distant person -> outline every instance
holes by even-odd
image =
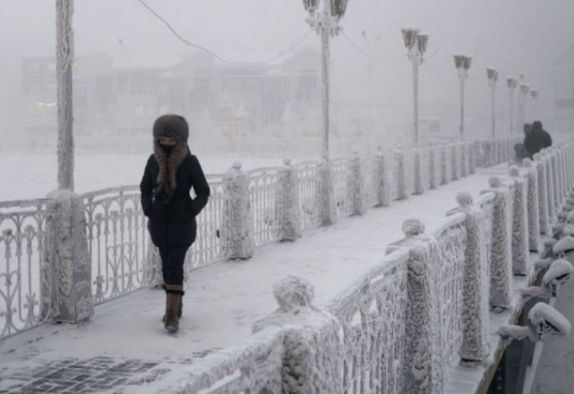
[[[523,127],[523,130],[525,137],[531,132],[532,128],[532,124],[530,123],[525,123]]]
[[[523,159],[525,158],[529,158],[531,157],[529,153],[526,149],[524,143],[518,143],[514,145],[514,164],[521,165]],[[523,127],[523,131],[525,136],[525,142],[527,137],[530,133],[532,129],[532,124],[528,123],[525,123]]]
[[[529,154],[532,159],[533,155],[539,152],[543,149],[552,146],[552,140],[550,134],[544,130],[540,121],[533,122],[531,131],[525,136],[524,146],[526,150]]]
[[[185,118],[177,115],[163,115],[156,120],[153,126],[153,146],[154,152],[148,159],[140,185],[141,195],[141,203],[144,215],[148,217],[148,228],[153,244],[158,248],[162,263],[163,278],[166,295],[166,308],[163,320],[166,331],[175,332],[179,330],[179,319],[182,314],[182,304],[185,255],[196,238],[196,217],[207,204],[211,192],[197,157],[191,154],[187,142],[189,134],[189,128]],[[189,194],[192,187],[196,196],[193,200]]]

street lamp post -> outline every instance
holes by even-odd
[[[496,137],[496,123],[495,102],[495,98],[496,86],[498,79],[498,71],[493,68],[487,68],[487,75],[489,83],[491,90],[491,109],[492,135],[493,141]]]
[[[530,93],[532,100],[532,106],[531,111],[532,115],[531,115],[533,120],[536,120],[538,114],[537,101],[537,100],[539,93],[536,89],[532,89],[531,88]]]
[[[429,36],[419,34],[419,29],[413,28],[402,28],[402,34],[405,46],[408,50],[408,59],[412,62],[413,82],[413,123],[415,146],[418,147],[419,143],[419,108],[418,110],[419,94],[418,84],[419,76],[419,68],[425,59],[423,57],[427,47]]]
[[[514,77],[508,77],[507,80],[507,85],[509,89],[510,107],[510,132],[511,136],[515,132],[514,127],[514,92],[516,89],[518,85],[518,80]]]
[[[308,11],[309,15],[306,21],[321,37],[322,49],[322,132],[322,159],[329,162],[329,61],[330,55],[329,44],[330,38],[336,36],[341,30],[339,23],[340,19],[344,16],[348,2],[348,0],[323,0],[323,11],[317,11],[321,0],[303,0],[304,7]]]
[[[520,120],[517,129],[517,134],[520,134],[522,128],[526,122],[526,99],[530,90],[530,86],[522,82],[519,86],[520,90],[519,103],[520,108],[519,111]]]
[[[468,71],[471,65],[472,57],[468,55],[458,54],[454,56],[455,66],[458,71],[458,74],[460,82],[460,132],[461,140],[464,140],[464,96],[465,82],[468,76]]]

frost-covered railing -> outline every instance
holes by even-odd
[[[401,378],[403,374],[404,338],[407,298],[407,269],[408,253],[400,251],[386,256],[378,266],[365,275],[357,282],[348,287],[329,303],[326,309],[338,318],[343,330],[343,363],[342,392],[349,393],[361,392],[399,394],[404,392]]]
[[[280,307],[273,315],[255,324],[255,331],[281,327],[283,334],[281,366],[270,364],[268,371],[281,371],[282,391],[294,393],[385,393],[442,394],[451,370],[461,361],[479,364],[489,363],[491,351],[489,323],[491,310],[497,313],[510,307],[509,298],[512,275],[524,275],[526,251],[539,251],[543,229],[533,234],[528,223],[545,223],[554,220],[549,214],[551,206],[557,215],[563,216],[562,203],[574,185],[574,142],[555,149],[545,150],[533,160],[524,160],[522,167],[511,167],[507,178],[492,177],[482,194],[474,201],[470,193],[462,192],[457,195],[458,207],[448,212],[444,222],[428,234],[423,223],[415,219],[406,220],[403,225],[404,239],[387,247],[388,254],[372,269],[342,291],[322,309],[313,304],[313,287],[302,278],[288,277],[273,289]],[[213,376],[226,376],[220,371],[241,371],[236,352],[214,354],[207,363]],[[472,167],[463,168],[463,157],[474,149],[470,144],[466,153],[456,153],[456,148],[451,147],[452,174],[461,176],[472,171]],[[178,387],[196,387],[201,377],[192,375],[183,378]],[[420,155],[421,162],[434,162],[433,154],[447,151],[446,147],[437,147],[427,157]],[[421,170],[420,162],[415,168],[425,178],[439,173],[437,169]],[[238,392],[210,384],[211,393]],[[263,381],[267,375],[252,375],[252,382]],[[375,167],[389,169],[378,156]],[[375,183],[386,180],[374,175]],[[200,362],[193,368],[204,368],[204,363]],[[443,160],[441,174],[448,162]],[[540,200],[540,194],[550,196]],[[425,184],[421,177],[419,186]]]
[[[208,205],[198,217],[197,239],[186,257],[186,276],[194,269],[229,258],[248,258],[253,255],[255,247],[276,241],[292,241],[300,237],[302,231],[335,221],[340,217],[365,213],[369,208],[389,206],[395,199],[404,199],[449,182],[467,173],[483,159],[486,141],[473,143],[440,145],[417,150],[378,151],[373,157],[363,157],[355,153],[347,158],[334,160],[329,163],[311,162],[293,165],[287,160],[282,167],[244,172],[238,162],[225,174],[207,176],[212,192]],[[80,196],[85,214],[85,228],[74,228],[74,233],[84,234],[92,269],[90,283],[93,300],[96,304],[118,297],[148,285],[161,283],[161,266],[157,250],[151,245],[147,229],[147,220],[141,211],[138,186],[101,190]],[[28,315],[39,316],[35,306],[29,314],[25,300],[26,294],[39,299],[37,279],[32,279],[31,290],[24,288],[24,279],[15,287],[14,266],[30,253],[32,278],[38,276],[41,251],[38,245],[43,242],[41,222],[17,226],[18,220],[45,217],[46,202],[38,206],[36,201],[28,201],[9,206],[36,207],[33,215],[23,208],[22,215],[12,213],[7,217],[6,204],[0,207],[3,216],[0,225],[4,266],[0,266],[0,298],[7,309],[0,317],[4,323],[4,337],[30,326]],[[562,158],[537,166],[539,183],[544,178],[554,181],[545,185],[546,199],[555,203],[546,205],[547,215],[541,214],[541,225],[555,216],[558,191],[563,189],[561,176],[554,179],[552,171],[560,165]],[[510,138],[490,145],[497,147],[498,159],[507,160],[512,157]],[[32,238],[31,247],[17,249],[16,244],[23,243]],[[14,316],[24,322],[18,326]],[[15,258],[18,249],[21,259]]]
[[[48,311],[42,308],[45,296],[49,298],[50,294],[45,294],[46,287],[44,282],[50,278],[42,275],[42,263],[46,257],[44,248],[47,213],[47,199],[34,200],[6,202],[0,203],[0,339],[13,335],[36,326],[50,318]]]
[[[148,246],[150,242],[146,224],[147,220],[143,214],[140,203],[140,191],[138,187],[118,187],[85,194],[81,196],[84,202],[88,245],[88,249],[92,263],[92,277],[93,285],[92,290],[96,304],[109,300],[141,288],[144,282],[144,261],[149,250]]]

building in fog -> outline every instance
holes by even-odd
[[[209,125],[211,129],[224,131],[239,122],[249,129],[265,130],[281,124],[286,117],[304,122],[308,113],[317,112],[320,104],[320,71],[319,54],[312,50],[304,50],[288,57],[282,63],[222,63],[213,59],[210,55],[200,53],[183,59],[159,58],[131,58],[127,56],[116,60],[106,55],[98,54],[75,57],[73,81],[75,131],[79,134],[137,134],[149,132],[152,123],[160,114],[177,113],[184,115],[192,124]],[[35,135],[55,134],[57,125],[56,90],[56,64],[54,56],[35,55],[21,58],[21,101],[18,109],[26,132]]]

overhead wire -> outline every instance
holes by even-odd
[[[309,29],[304,36],[291,47],[285,51],[281,51],[280,54],[264,61],[233,61],[226,59],[212,51],[200,45],[191,42],[184,38],[160,15],[142,0],[136,0],[140,3],[151,13],[167,26],[167,27],[174,35],[174,36],[187,45],[209,54],[222,62],[230,64],[238,64],[253,63],[266,64],[271,62],[290,53],[302,43],[305,41],[312,31],[312,29]]]

